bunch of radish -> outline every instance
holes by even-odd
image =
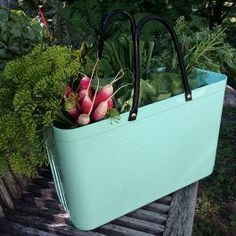
[[[120,70],[116,76],[112,81],[112,82],[105,86],[99,89],[99,79],[95,90],[92,89],[91,84],[95,68],[94,67],[91,77],[84,75],[81,79],[77,90],[74,93],[70,85],[66,87],[64,95],[65,107],[67,113],[75,122],[78,126],[86,125],[94,121],[98,121],[104,118],[109,110],[113,108],[113,101],[112,99],[119,89],[114,93],[113,84],[124,76],[123,70]]]

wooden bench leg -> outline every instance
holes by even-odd
[[[173,198],[171,203],[167,222],[166,223],[166,227],[163,236],[191,236],[192,232],[194,216],[198,187],[198,182],[195,183],[190,185],[178,191],[173,194]]]
[[[1,218],[5,217],[5,215],[3,210],[0,204],[0,221],[1,219]]]

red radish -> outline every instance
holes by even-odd
[[[109,110],[113,108],[113,101],[111,97],[107,102],[108,102],[108,108]]]
[[[79,86],[79,90],[87,89],[89,87],[91,83],[91,79],[86,75],[80,80]]]
[[[93,68],[91,78],[89,78],[85,76],[81,79],[79,87],[78,96],[82,101],[81,104],[80,102],[82,114],[80,114],[76,122],[80,125],[86,125],[90,123],[90,115],[93,120],[96,121],[103,119],[106,115],[109,108],[110,110],[113,106],[113,102],[112,97],[120,90],[118,89],[114,94],[113,92],[113,88],[112,84],[122,78],[124,74],[122,69],[119,72],[110,84],[109,84],[104,87],[99,91],[98,92],[99,84],[99,78],[98,81],[97,86],[93,97],[92,94],[92,90],[90,93],[91,87],[91,82],[97,65],[99,61],[100,60],[97,60],[95,65]],[[93,110],[94,106],[97,109]],[[121,86],[121,88],[125,86]],[[91,112],[93,112],[92,114],[91,116]]]
[[[113,88],[112,84],[122,78],[123,76],[124,75],[122,69],[117,75],[114,80],[103,88],[96,94],[94,96],[94,105],[95,109],[92,114],[92,118],[95,122],[96,121],[103,119],[106,115],[109,108],[110,110],[113,106],[113,102],[112,97],[121,89],[127,85],[123,86],[122,86],[113,93]],[[121,73],[120,72],[123,74],[119,77],[117,76]]]
[[[85,75],[80,81],[78,95],[79,99],[81,100],[86,96],[88,95],[90,99],[92,99],[92,95],[91,80],[88,76]]]
[[[68,85],[67,85],[65,89],[65,90],[64,94],[66,98],[69,98],[71,96],[73,92],[72,88]]]
[[[83,114],[79,115],[79,116],[77,120],[77,123],[80,125],[85,125],[89,124],[90,120],[90,118],[88,114]]]
[[[83,99],[81,103],[81,107],[80,105],[82,113],[87,114],[89,114],[91,109],[92,109],[93,103],[91,99],[90,100],[89,96],[86,95]]]
[[[79,99],[81,99],[81,100],[85,97],[87,93],[87,89],[83,89],[79,91],[78,94]]]
[[[67,100],[65,103],[65,108],[70,117],[74,118],[72,119],[77,119],[79,115],[79,111],[77,109],[77,105],[75,100]]]
[[[95,122],[96,121],[103,119],[107,113],[108,109],[111,109],[113,106],[113,102],[112,97],[114,97],[116,93],[118,93],[120,89],[121,89],[127,86],[128,85],[124,85],[122,86],[113,93],[104,101],[103,101],[100,103],[99,104],[93,112],[92,114],[92,118]]]
[[[78,95],[79,99],[81,99],[82,100],[87,94],[88,93],[89,98],[92,99],[93,95],[92,96],[92,91],[91,86],[88,91],[86,90],[88,89],[85,89],[79,90]]]
[[[67,112],[73,119],[77,119],[79,115],[79,110],[78,112],[77,108],[73,108],[69,110],[67,110]]]
[[[113,87],[112,84],[109,84],[107,85],[100,90],[98,92],[95,98],[94,107],[96,107],[102,102],[106,100],[111,96],[112,96],[113,91]]]
[[[107,113],[108,107],[108,102],[107,100],[102,102],[97,106],[97,107],[92,114],[92,119],[96,121],[103,119]]]
[[[111,81],[111,83],[107,85],[98,91],[98,92],[95,97],[94,106],[95,107],[96,107],[102,102],[107,100],[112,96],[113,92],[113,83],[117,82],[119,80],[124,76],[124,73],[122,69],[117,73],[117,74],[115,78]]]
[[[92,88],[90,87],[88,91],[88,95],[92,101],[93,97]]]

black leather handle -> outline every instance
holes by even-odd
[[[111,11],[104,15],[102,21],[100,36],[99,44],[98,49],[98,53],[97,55],[100,60],[101,58],[104,45],[104,43],[106,36],[106,30],[107,30],[109,25],[112,18],[113,17],[119,15],[125,15],[130,20],[131,26],[132,39],[134,43],[135,32],[136,28],[136,24],[134,19],[132,15],[128,12],[124,10],[117,9],[112,11]],[[136,67],[136,62],[135,65],[134,63],[135,67]]]
[[[133,101],[128,120],[131,121],[136,119],[138,111],[138,107],[140,92],[140,72],[141,68],[140,55],[140,48],[139,46],[141,30],[146,23],[153,20],[156,20],[160,22],[165,25],[169,32],[174,43],[175,49],[176,49],[179,63],[181,72],[183,85],[185,93],[185,100],[188,101],[192,100],[192,96],[190,88],[187,77],[187,73],[185,68],[184,58],[181,51],[180,45],[173,27],[171,25],[166,19],[160,16],[154,15],[147,16],[141,19],[137,25],[136,25],[134,17],[127,11],[123,10],[116,9],[104,15],[102,21],[98,51],[98,58],[101,59],[104,43],[106,36],[107,30],[111,20],[114,16],[123,14],[129,18],[131,25],[131,30],[133,43],[134,59],[134,90]]]
[[[141,68],[140,55],[140,46],[139,48],[140,34],[142,29],[145,24],[150,21],[156,20],[160,22],[165,25],[165,26],[168,30],[174,43],[175,48],[177,52],[178,59],[180,67],[185,94],[185,100],[188,101],[192,100],[192,96],[190,88],[187,77],[186,66],[185,68],[184,58],[180,48],[180,45],[173,27],[171,25],[166,19],[160,16],[155,15],[151,15],[145,17],[140,20],[136,27],[135,32],[134,40],[135,48],[135,59],[136,63],[134,77],[134,90],[133,101],[131,109],[129,116],[129,121],[135,120],[137,116],[138,111],[138,107],[140,92],[140,72]]]

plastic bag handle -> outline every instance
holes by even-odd
[[[123,10],[118,9],[111,11],[104,15],[102,19],[101,29],[100,36],[99,44],[98,49],[97,55],[100,60],[102,55],[104,44],[104,42],[106,38],[106,31],[109,25],[112,18],[113,17],[117,15],[123,15],[127,16],[130,21],[131,25],[131,29],[133,44],[134,46],[134,41],[135,35],[136,25],[134,17],[128,12],[124,10]],[[135,65],[134,63],[135,67],[136,67],[136,62]]]
[[[122,14],[128,17],[130,21],[131,25],[131,29],[133,45],[134,57],[134,92],[132,106],[130,111],[128,121],[132,121],[136,119],[138,111],[138,107],[140,92],[140,72],[141,68],[140,55],[140,49],[139,45],[140,39],[140,34],[143,27],[148,21],[152,20],[156,20],[160,22],[165,25],[169,32],[174,43],[175,49],[176,50],[181,72],[182,78],[185,94],[185,100],[188,101],[192,100],[192,96],[190,88],[187,77],[187,73],[185,67],[184,58],[180,48],[181,48],[174,29],[168,21],[164,18],[160,16],[154,15],[147,16],[143,18],[139,21],[137,25],[133,16],[128,12],[124,10],[117,9],[107,13],[103,16],[102,21],[99,44],[97,55],[99,59],[101,59],[104,43],[106,36],[106,31],[108,27],[112,17],[118,15]]]
[[[141,68],[140,53],[139,40],[140,42],[140,34],[143,27],[146,23],[152,20],[156,20],[160,22],[165,25],[165,26],[168,30],[174,43],[175,49],[176,50],[179,63],[180,67],[185,94],[185,100],[188,101],[192,100],[192,96],[190,88],[187,77],[187,73],[185,68],[184,58],[180,48],[181,48],[174,29],[168,21],[164,18],[160,16],[155,15],[151,15],[143,18],[139,21],[136,27],[135,32],[134,39],[135,47],[135,61],[136,63],[134,77],[134,90],[133,101],[131,109],[129,116],[129,121],[135,120],[137,116],[138,111],[138,107],[140,92],[140,72]]]

